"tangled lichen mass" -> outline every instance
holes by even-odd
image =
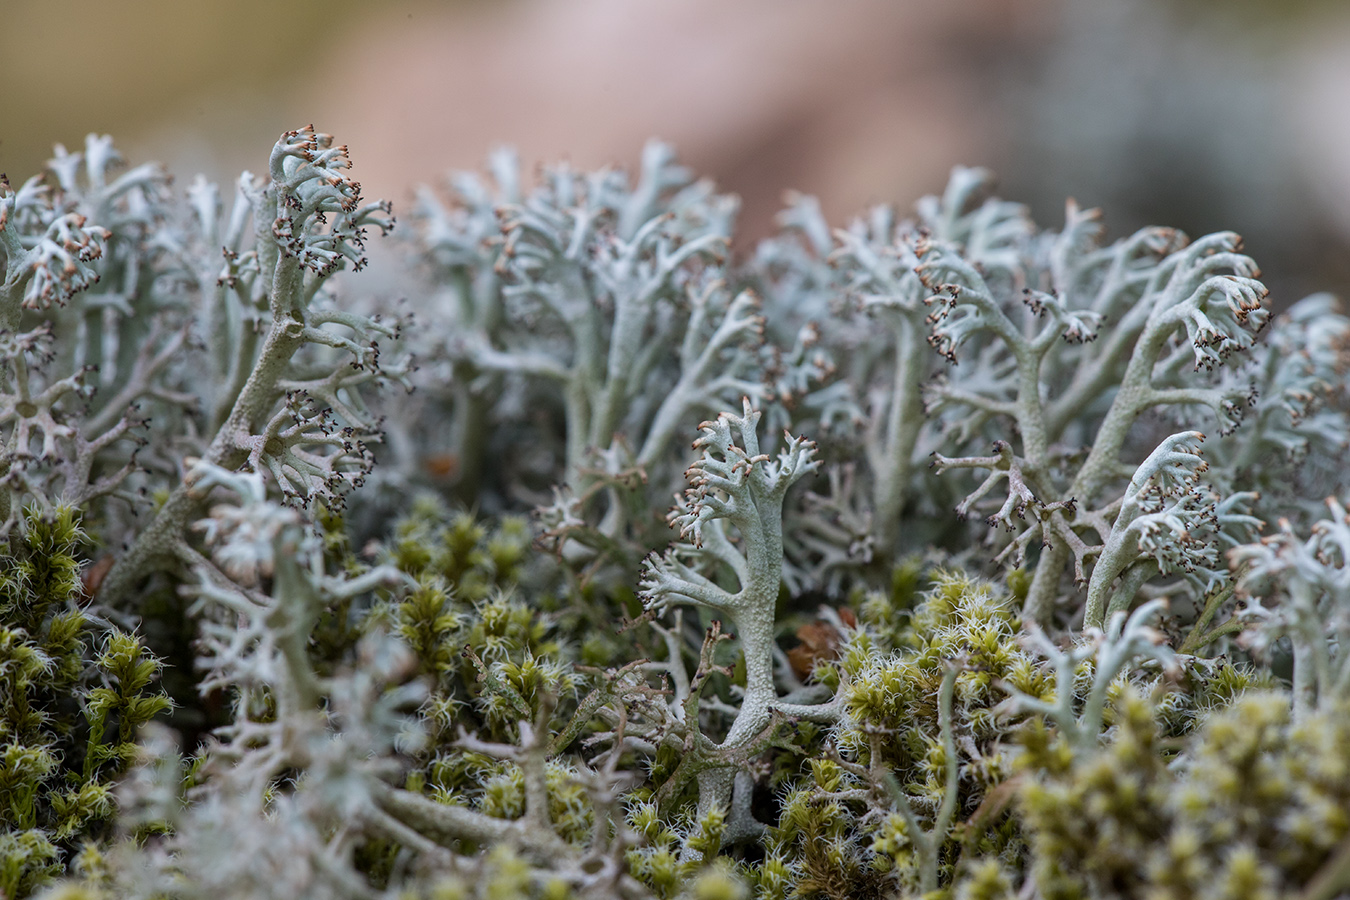
[[[0,893],[9,898],[782,898],[1332,898],[1350,892],[1350,483],[1350,320],[1323,294],[1274,312],[1238,236],[1149,228],[1108,243],[1097,213],[1068,204],[1062,226],[1045,230],[993,193],[990,173],[962,167],[908,219],[883,206],[833,230],[812,198],[791,194],[776,235],[733,255],[736,201],[678,165],[669,146],[648,144],[638,173],[545,168],[531,185],[510,152],[419,196],[398,249],[420,280],[412,304],[360,291],[367,241],[394,228],[389,204],[362,200],[345,148],[310,126],[281,136],[261,176],[242,174],[229,196],[199,177],[181,196],[159,166],[126,167],[106,136],[57,153],[46,172],[0,194]]]

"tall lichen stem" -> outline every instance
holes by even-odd
[[[895,364],[891,394],[891,402],[886,421],[884,448],[871,459],[877,480],[876,523],[879,545],[889,551],[898,545],[901,520],[906,506],[912,473],[914,449],[924,422],[920,386],[928,361],[925,331],[909,312],[889,312],[895,340]]]
[[[0,279],[0,332],[11,334],[17,333],[21,321],[22,309],[21,303],[22,291],[13,270],[25,252],[16,229],[12,227],[0,226],[0,251],[3,251],[5,267],[0,272],[4,277]],[[0,481],[0,523],[9,522],[14,511],[11,488],[8,483]],[[5,458],[0,461],[0,479],[5,479],[10,473],[11,463],[7,452]],[[0,366],[0,391],[8,388],[6,370]],[[21,355],[15,363],[22,365]],[[3,187],[8,188],[7,183],[3,183]]]
[[[248,451],[239,446],[238,441],[275,402],[277,381],[282,377],[291,358],[304,342],[305,322],[293,318],[292,310],[297,309],[297,294],[303,290],[303,272],[297,259],[281,256],[276,263],[276,276],[272,281],[271,304],[273,322],[254,368],[235,401],[227,418],[201,457],[205,463],[234,471],[248,458]],[[139,582],[152,572],[174,565],[179,554],[176,549],[191,522],[200,516],[206,498],[195,493],[185,475],[147,526],[126,551],[119,556],[101,586],[100,595],[104,602],[114,603],[129,597]]]

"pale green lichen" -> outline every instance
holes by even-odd
[[[282,135],[261,178],[241,176],[228,213],[215,186],[196,180],[180,206],[157,166],[125,170],[106,137],[54,157],[47,176],[0,190],[0,669],[0,890],[8,897],[170,898],[672,898],[1336,897],[1350,886],[1347,527],[1341,496],[1350,423],[1350,322],[1322,295],[1273,316],[1236,237],[1150,228],[1108,243],[1095,213],[1069,205],[1061,229],[1041,230],[1020,206],[991,197],[989,173],[963,168],[908,221],[885,207],[833,232],[812,199],[793,195],[779,231],[743,260],[731,257],[735,205],[651,143],[638,175],[547,169],[531,187],[509,154],[494,156],[492,180],[458,176],[451,204],[424,190],[415,216],[426,287],[409,317],[339,284],[339,270],[363,268],[366,229],[389,230],[388,205],[362,205],[343,147],[309,127]]]

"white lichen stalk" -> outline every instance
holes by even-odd
[[[813,442],[789,435],[775,461],[760,452],[756,427],[762,414],[745,399],[741,416],[723,412],[716,420],[701,424],[702,435],[693,444],[703,455],[687,470],[690,485],[671,512],[670,522],[690,544],[677,546],[661,556],[651,555],[644,564],[641,592],[648,607],[657,610],[685,602],[729,617],[739,637],[745,665],[746,681],[741,703],[727,733],[699,774],[699,814],[729,806],[735,769],[717,762],[717,755],[729,755],[761,738],[770,724],[778,694],[774,680],[775,610],[783,575],[782,512],[784,497],[792,484],[819,466]],[[718,584],[715,574],[720,565],[731,569],[738,584],[735,591]]]
[[[272,150],[268,182],[259,189],[255,208],[255,258],[271,315],[267,330],[229,411],[199,458],[204,464],[231,470],[269,470],[281,491],[299,503],[318,498],[334,502],[369,469],[370,460],[362,440],[375,437],[379,421],[364,408],[359,396],[360,384],[401,374],[400,366],[381,367],[376,339],[396,336],[396,329],[375,319],[327,307],[320,299],[325,280],[349,264],[360,270],[367,226],[387,232],[393,224],[387,203],[362,204],[359,185],[343,173],[350,166],[345,146],[334,146],[331,138],[310,128],[286,133]],[[185,480],[174,489],[153,520],[119,558],[103,584],[102,595],[109,600],[126,597],[150,572],[194,562],[198,554],[185,540],[187,525],[200,513],[201,501]],[[334,365],[314,371],[292,361],[306,345],[338,350]],[[303,404],[305,397],[324,403],[323,407]],[[235,252],[225,248],[226,260],[233,263]],[[341,425],[328,410],[345,420]]]

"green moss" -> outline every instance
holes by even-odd
[[[0,889],[5,897],[22,898],[64,871],[80,842],[104,831],[115,810],[110,787],[134,755],[140,726],[171,708],[168,696],[154,689],[162,664],[147,652],[139,638],[116,628],[94,627],[81,608],[80,551],[85,540],[76,511],[61,507],[48,517],[29,509],[7,555],[0,562],[0,703]]]
[[[1096,754],[1043,768],[1019,790],[1019,812],[1032,857],[1029,873],[1048,897],[1122,896],[1234,898],[1289,895],[1308,883],[1330,859],[1350,832],[1350,719],[1345,708],[1312,715],[1299,724],[1292,721],[1288,694],[1252,692],[1210,717],[1175,763],[1168,761],[1154,704],[1136,692],[1123,694],[1113,739]],[[1037,763],[1047,758],[1042,750],[1032,748]]]

